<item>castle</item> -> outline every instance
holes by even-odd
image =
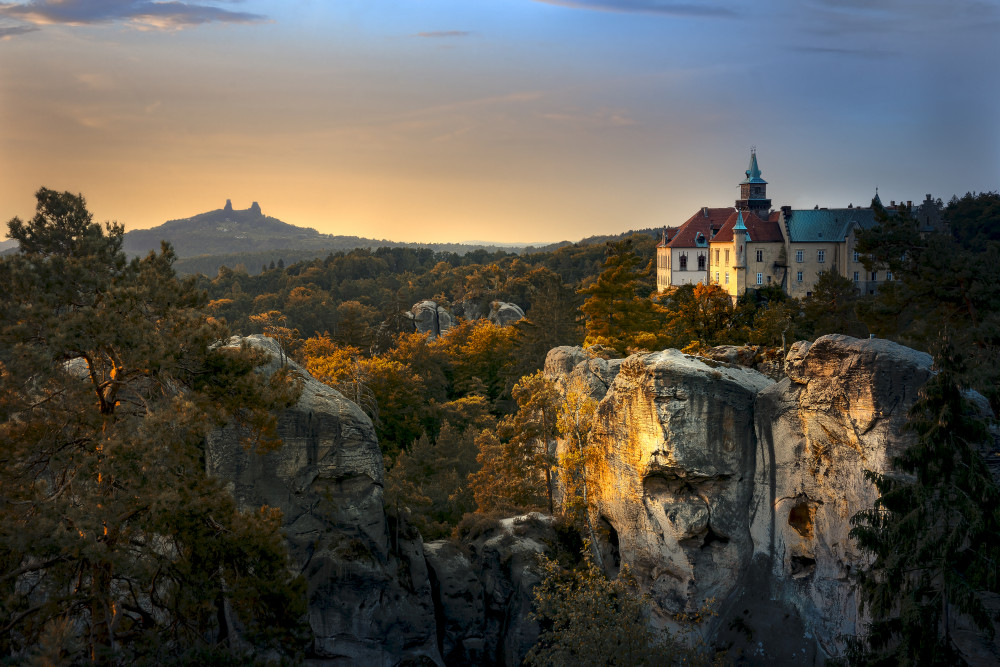
[[[789,205],[773,211],[767,193],[767,181],[762,178],[755,150],[752,150],[746,177],[740,184],[740,196],[733,207],[715,208],[703,207],[677,228],[666,228],[657,249],[657,290],[662,292],[676,286],[700,283],[717,285],[736,299],[747,291],[773,285],[780,286],[790,297],[810,297],[822,271],[832,271],[853,281],[860,294],[874,294],[882,284],[893,279],[891,272],[884,270],[867,271],[855,247],[856,231],[869,229],[877,224],[874,209],[858,207],[793,210]],[[934,202],[929,194],[915,212],[919,220],[937,218],[941,202]],[[885,209],[890,213],[897,208],[894,201]],[[900,203],[900,207],[912,208],[912,202]],[[875,201],[882,206],[876,192]]]

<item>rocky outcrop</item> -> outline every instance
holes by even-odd
[[[612,574],[625,563],[653,602],[661,625],[669,625],[674,614],[711,608],[718,615],[709,630],[713,637],[752,660],[806,665],[843,654],[843,636],[855,633],[859,613],[850,584],[862,557],[848,536],[851,515],[872,505],[876,489],[864,479],[864,470],[884,471],[909,441],[901,428],[921,386],[930,375],[931,357],[887,341],[825,335],[812,344],[793,344],[784,364],[788,377],[778,382],[732,363],[743,361],[738,350],[719,350],[719,360],[693,358],[674,350],[633,356],[625,360],[603,360],[579,348],[552,349],[544,367],[563,387],[584,382],[599,401],[592,439],[599,453],[591,496],[591,519],[597,529],[606,572]]]
[[[758,440],[750,527],[754,543],[754,569],[770,586],[756,592],[793,609],[826,655],[840,655],[842,635],[856,632],[857,606],[850,582],[862,558],[849,534],[851,516],[871,506],[878,493],[864,477],[864,470],[887,472],[892,459],[912,441],[902,427],[920,388],[931,375],[931,356],[881,339],[861,340],[839,335],[821,336],[813,345],[799,344],[789,353],[788,378],[763,391],[754,406]]]
[[[452,318],[448,311],[432,300],[425,300],[413,305],[408,315],[412,320],[417,333],[427,333],[431,339],[437,338],[452,327]]]
[[[876,490],[864,478],[864,470],[887,471],[892,458],[910,442],[902,426],[922,384],[930,377],[931,357],[887,341],[825,336],[812,343],[794,343],[783,364],[787,376],[777,382],[731,361],[726,350],[715,360],[671,350],[616,359],[604,348],[559,347],[549,352],[544,371],[565,391],[584,391],[599,401],[591,437],[597,456],[591,463],[590,514],[603,567],[613,577],[626,564],[654,605],[654,623],[669,628],[678,614],[712,611],[703,636],[753,664],[817,664],[843,653],[843,637],[855,633],[860,619],[851,585],[862,557],[848,535],[851,515],[872,505]],[[309,618],[314,635],[309,664],[519,664],[538,636],[539,627],[530,615],[533,589],[540,579],[537,557],[558,542],[551,518],[535,515],[497,521],[486,519],[459,544],[443,541],[423,544],[418,533],[387,518],[382,495],[383,467],[371,422],[354,404],[292,365],[303,379],[302,397],[278,419],[284,448],[261,457],[244,450],[231,430],[216,431],[208,440],[206,464],[210,473],[224,480],[244,508],[280,507],[295,567],[309,582]],[[280,356],[272,340],[252,336],[248,341],[275,355],[265,372],[274,373]]]
[[[206,466],[209,473],[223,480],[244,509],[255,511],[264,505],[282,510],[285,532],[294,567],[308,581],[309,621],[315,638],[307,654],[311,664],[396,664],[404,659],[424,659],[440,664],[431,586],[419,534],[412,530],[390,530],[383,503],[383,463],[371,421],[357,406],[289,361],[288,365],[302,380],[302,392],[297,404],[279,414],[278,433],[284,442],[282,449],[261,456],[242,448],[232,427],[215,431],[207,439]],[[274,340],[254,335],[244,340],[271,353],[273,359],[261,372],[271,374],[279,368],[281,355]]]
[[[489,321],[498,326],[507,326],[524,318],[525,314],[521,307],[513,303],[498,301],[492,302],[490,312],[488,316]]]
[[[650,594],[663,620],[677,612],[697,612],[711,600],[727,596],[733,585],[732,573],[747,568],[753,550],[746,510],[752,496],[755,444],[752,409],[757,393],[773,383],[765,375],[743,368],[711,365],[675,350],[632,356],[620,363],[620,370],[598,408],[591,442],[600,453],[593,475],[592,512],[611,556],[603,565],[613,575],[619,562],[628,564],[644,591]]]
[[[753,369],[775,380],[779,380],[785,376],[784,367],[785,356],[780,348],[772,348],[755,345],[722,345],[700,350],[697,355],[713,361],[731,364]]]
[[[563,346],[552,349],[547,355],[544,366],[544,374],[565,389],[568,385],[587,386],[591,396],[598,400],[603,398],[620,370],[623,360],[612,358],[602,346],[593,346],[585,348],[573,346]]]

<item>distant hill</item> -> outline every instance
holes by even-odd
[[[314,229],[293,225],[264,214],[256,201],[249,209],[235,210],[228,199],[225,207],[186,218],[170,221],[153,228],[126,232],[124,239],[124,250],[131,256],[140,256],[159,248],[162,239],[170,242],[179,258],[174,267],[181,273],[215,275],[222,266],[233,268],[241,265],[252,275],[259,273],[262,267],[280,259],[287,265],[326,256],[331,253],[362,248],[397,247],[428,248],[436,252],[450,252],[462,255],[479,250],[524,253],[551,251],[574,243],[567,241],[541,246],[505,244],[399,242],[355,236],[323,234]],[[578,241],[579,246],[620,239],[634,233],[657,235],[658,229],[643,229],[636,232],[591,237]]]
[[[323,234],[314,229],[296,226],[264,214],[256,201],[249,209],[235,210],[228,199],[225,207],[183,219],[169,221],[154,228],[126,232],[124,240],[124,249],[130,256],[141,255],[160,248],[161,239],[171,243],[177,256],[181,259],[208,256],[226,258],[221,264],[230,265],[234,258],[247,264],[249,270],[254,271],[253,263],[259,260],[272,260],[280,257],[302,259],[324,256],[331,252],[360,248],[397,247],[431,248],[436,251],[464,253],[480,249],[491,251],[502,249],[520,250],[510,246],[425,243],[408,243],[354,236]],[[200,268],[209,268],[210,262],[198,262]]]

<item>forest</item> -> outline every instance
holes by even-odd
[[[809,298],[793,300],[776,287],[749,292],[735,304],[720,288],[698,284],[655,294],[655,237],[649,233],[525,254],[477,251],[465,255],[402,247],[340,251],[319,259],[269,266],[256,275],[223,266],[215,276],[177,277],[171,248],[129,261],[122,250],[122,226],[95,224],[82,197],[41,189],[35,218],[8,224],[22,251],[0,259],[0,430],[3,501],[0,517],[0,652],[39,664],[240,662],[222,615],[222,598],[238,613],[245,641],[294,661],[302,641],[302,582],[286,572],[274,513],[242,514],[220,485],[203,474],[201,443],[209,429],[235,420],[243,424],[248,448],[274,448],[273,411],[296,400],[296,379],[282,375],[265,382],[252,371],[262,360],[249,348],[226,352],[215,344],[233,335],[265,334],[313,375],[357,403],[374,423],[386,468],[386,505],[429,540],[460,535],[485,520],[533,510],[556,514],[584,542],[593,536],[586,510],[587,431],[595,406],[582,392],[559,393],[540,371],[550,348],[586,344],[608,358],[673,347],[695,355],[719,345],[751,346],[758,359],[781,358],[791,343],[833,333],[885,338],[933,353],[942,372],[913,419],[925,445],[902,462],[930,490],[927,469],[949,478],[956,445],[939,449],[939,412],[955,422],[943,430],[969,444],[986,440],[983,423],[965,420],[962,388],[979,391],[997,413],[1000,403],[1000,194],[970,193],[950,201],[943,212],[948,231],[922,235],[907,211],[881,215],[879,227],[858,236],[868,267],[888,267],[896,278],[874,295],[859,295],[849,279],[826,272]],[[641,616],[641,598],[622,581],[608,582],[580,555],[572,565],[547,564],[552,578],[539,589],[539,609],[553,630],[528,659],[555,665],[587,640],[564,615],[563,589],[619,599],[607,624]],[[999,554],[997,488],[976,452],[962,450],[967,470],[955,488],[971,485],[980,500],[960,510],[975,529],[960,539]],[[870,644],[857,644],[856,664],[892,664],[914,627],[934,629],[933,597],[917,590],[914,615],[872,629]],[[859,520],[857,534],[882,566],[886,540],[917,491],[892,478],[873,479],[885,502]],[[425,298],[464,316],[438,338],[416,332],[406,311]],[[999,567],[976,562],[960,573],[967,590],[1000,592]],[[519,305],[526,318],[504,327],[478,316],[499,300]],[[551,472],[556,465],[579,471],[561,509],[553,506]],[[556,462],[547,444],[557,436],[581,443],[577,459]],[[654,637],[641,635],[635,659],[629,664],[656,664]],[[954,657],[935,629],[924,642],[943,665]],[[873,604],[886,604],[884,577],[869,575]],[[973,595],[958,602],[981,616]]]

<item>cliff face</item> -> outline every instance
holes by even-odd
[[[206,446],[207,473],[225,479],[242,508],[254,510],[264,505],[281,509],[294,569],[308,580],[309,620],[315,637],[308,656],[314,664],[353,664],[392,665],[403,659],[425,658],[440,663],[431,587],[419,533],[394,529],[386,515],[383,498],[383,463],[372,423],[359,407],[291,362],[287,362],[303,380],[303,390],[297,404],[279,414],[278,432],[285,444],[280,450],[261,456],[244,450],[231,428],[211,433]],[[272,353],[272,362],[261,371],[270,374],[278,369],[279,350],[272,339],[252,335],[247,341]]]
[[[843,335],[823,336],[813,344],[799,343],[789,356],[788,378],[759,393],[755,406],[756,433],[758,438],[750,528],[754,544],[755,569],[771,587],[760,592],[795,609],[826,653],[837,655],[842,647],[838,635],[855,632],[856,604],[850,583],[862,557],[848,534],[852,515],[871,506],[877,495],[875,487],[864,479],[864,470],[887,472],[891,459],[912,442],[902,428],[920,387],[930,376],[931,356],[884,340],[858,340]]]
[[[853,634],[859,617],[851,585],[861,557],[848,535],[851,515],[872,505],[876,491],[863,477],[864,470],[885,471],[892,457],[909,443],[901,428],[922,384],[930,375],[931,357],[886,341],[824,336],[811,345],[797,342],[786,358],[787,377],[777,382],[754,370],[670,350],[613,360],[601,350],[561,347],[549,352],[545,372],[563,388],[578,387],[599,401],[591,439],[599,451],[591,472],[591,511],[605,570],[612,576],[626,564],[654,604],[656,624],[670,627],[676,614],[712,610],[704,635],[732,646],[754,663],[811,664],[843,653],[843,636]],[[531,591],[539,577],[535,556],[555,541],[549,519],[539,516],[491,525],[457,545],[447,542],[422,543],[419,535],[387,519],[382,496],[383,465],[370,421],[354,404],[293,366],[305,380],[302,398],[279,417],[284,449],[259,458],[241,449],[233,433],[219,430],[208,441],[207,470],[226,480],[244,508],[281,507],[294,566],[310,583],[311,664],[519,664],[537,636],[538,626],[530,617]],[[272,340],[251,336],[250,342],[278,354]]]
[[[545,370],[564,385],[574,377],[588,378],[595,395],[600,395],[601,366],[621,364],[599,403],[592,441],[601,453],[594,477],[592,518],[601,529],[606,571],[626,563],[651,598],[664,625],[674,614],[710,609],[717,613],[712,633],[758,659],[809,661],[842,654],[844,634],[854,634],[858,608],[850,584],[861,557],[848,535],[850,517],[873,504],[875,488],[863,478],[864,470],[886,471],[889,460],[909,442],[900,431],[919,388],[930,375],[931,356],[885,341],[825,335],[813,344],[797,343],[788,356],[788,377],[776,383],[756,371],[681,354],[673,350],[630,357],[622,362],[599,360],[578,347],[552,350]]]

